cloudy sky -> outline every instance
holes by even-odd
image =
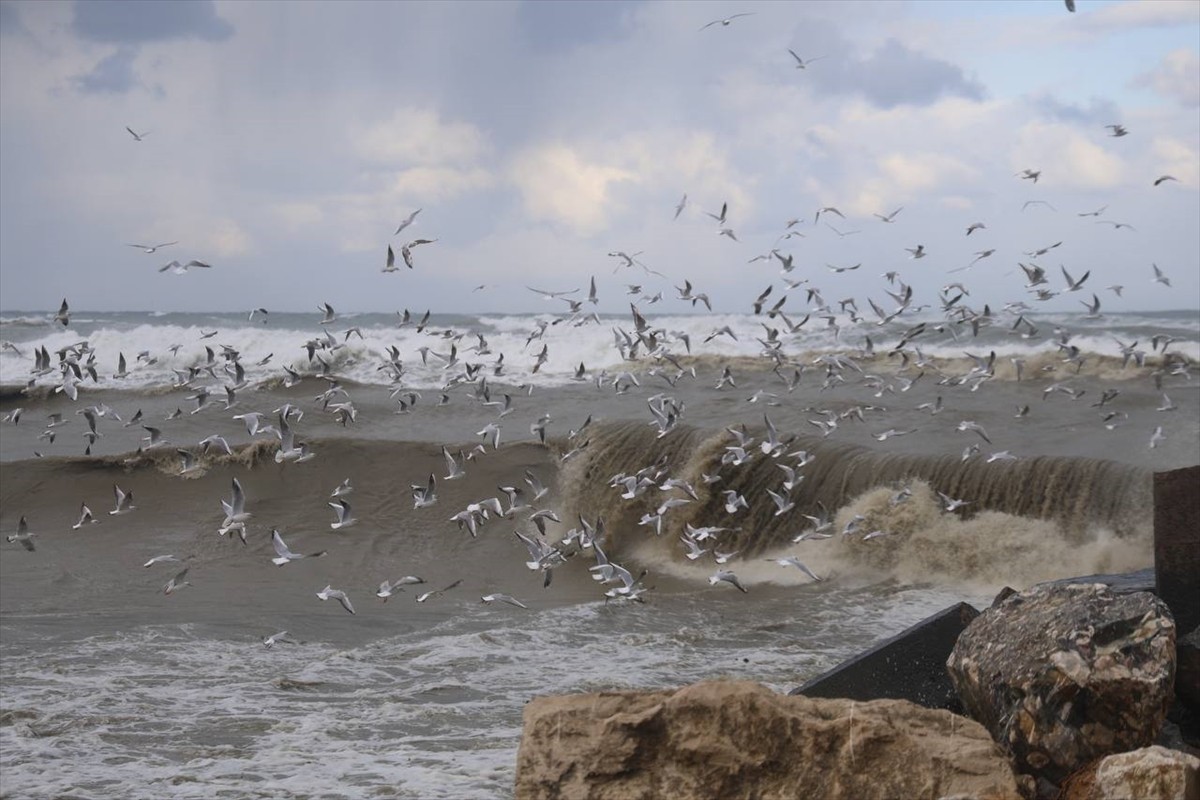
[[[779,263],[749,260],[774,248],[795,258],[794,279],[807,278],[829,298],[881,296],[882,272],[898,271],[925,303],[954,279],[991,303],[1025,299],[1024,253],[1064,242],[1037,261],[1061,290],[1060,264],[1100,293],[1106,309],[1200,308],[1200,2],[1077,0],[1073,15],[1060,0],[923,2],[371,2],[0,2],[0,307],[11,310],[53,309],[65,294],[77,310],[309,310],[325,300],[345,310],[522,311],[546,308],[524,285],[565,291],[597,277],[604,311],[625,311],[624,282],[664,291],[663,310],[683,310],[671,287],[688,278],[722,310],[745,310],[758,291],[779,278]],[[439,240],[414,251],[416,270],[382,274],[386,248],[419,237]],[[156,271],[171,258],[206,260],[214,268],[181,276]],[[612,250],[632,253],[669,280],[618,268]],[[1055,297],[1038,308],[1076,311],[1087,291]],[[713,214],[725,203],[737,242],[718,234]],[[1153,261],[1172,278],[1173,291],[1151,281]],[[180,241],[152,255],[125,245]],[[393,238],[398,221],[420,207],[415,224]],[[814,224],[814,211],[827,205],[843,212]],[[1042,172],[1037,184],[1015,175],[1028,168]],[[911,261],[905,249],[919,245],[929,256]],[[825,266],[857,264],[858,271],[835,274]],[[801,236],[779,240],[791,219]],[[1110,137],[1109,124],[1125,125],[1128,136]],[[988,248],[995,254],[953,275]],[[689,203],[676,221],[675,206],[686,192]],[[814,62],[800,70],[789,50]],[[732,24],[700,27],[734,13]],[[875,218],[903,208],[890,225]],[[1124,299],[1103,289],[1124,284]]]

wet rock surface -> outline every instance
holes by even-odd
[[[1118,594],[1101,584],[1044,585],[1008,596],[975,619],[959,639],[946,666],[967,714],[982,723],[1008,752],[1017,771],[1056,784],[1091,761],[1104,756],[1150,745],[1158,734],[1172,700],[1175,659],[1175,627],[1166,605],[1149,593]]]
[[[863,800],[955,797],[964,800],[1015,800],[1020,797],[1006,758],[981,725],[946,711],[927,709],[902,700],[855,701],[782,695],[753,682],[703,682],[676,690],[612,692],[536,698],[526,705],[514,792],[519,800],[560,798],[642,800],[665,798],[795,798]]]

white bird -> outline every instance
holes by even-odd
[[[425,508],[430,507],[435,504],[437,500],[436,489],[436,482],[434,474],[430,473],[427,485],[413,484],[411,485],[414,504],[414,509]]]
[[[447,463],[448,474],[443,476],[443,480],[454,480],[462,477],[466,474],[461,465],[450,453],[447,448],[443,445],[442,453]]]
[[[815,582],[821,582],[823,579],[817,575],[797,558],[793,556],[774,559],[765,559],[784,567],[792,566],[798,569],[807,575]]]
[[[423,603],[448,591],[457,587],[462,583],[462,579],[458,579],[449,584],[441,589],[428,592],[419,595],[415,598],[417,603]]]
[[[403,230],[412,224],[419,213],[421,213],[422,209],[418,208],[401,221],[393,236],[399,235]]]
[[[269,636],[262,637],[263,646],[269,649],[278,643],[298,644],[295,640],[287,637],[288,631],[284,630]]]
[[[1151,264],[1154,272],[1154,276],[1153,280],[1166,286],[1171,287],[1170,279],[1163,274],[1156,264]]]
[[[122,490],[118,485],[114,484],[113,487],[115,498],[115,509],[109,512],[110,515],[121,515],[129,513],[137,507],[132,503],[133,497],[132,492],[127,493]]]
[[[708,581],[710,585],[715,586],[722,582],[728,583],[744,593],[749,592],[741,583],[735,573],[729,570],[718,570],[715,574],[709,577]]]
[[[524,609],[529,608],[525,604],[510,595],[501,593],[493,593],[481,597],[481,602],[487,604],[494,602],[503,602]]]
[[[277,557],[272,559],[272,563],[278,566],[282,566],[293,560],[298,560],[304,558],[316,558],[326,555],[327,551],[323,550],[318,552],[307,554],[300,554],[292,552],[285,543],[277,529],[272,529],[272,541]]]
[[[229,502],[222,500],[221,504],[225,517],[219,530],[220,535],[224,535],[241,524],[244,530],[244,523],[252,517],[245,509],[245,494],[238,478],[232,478],[232,495]]]
[[[341,590],[333,589],[331,585],[327,585],[324,589],[315,594],[320,600],[325,601],[331,599],[336,599],[349,614],[356,614],[348,597],[345,592]]]
[[[346,478],[339,486],[334,489],[330,496],[334,498],[342,497],[350,495],[353,491],[350,478]]]
[[[337,519],[335,522],[330,523],[330,528],[334,530],[339,530],[350,527],[357,523],[358,519],[352,516],[351,508],[348,502],[343,499],[339,499],[336,503],[328,503],[329,506],[334,509]]]
[[[189,570],[186,567],[169,580],[167,584],[162,588],[165,595],[169,595],[185,586],[192,586],[190,582],[185,580],[187,574]]]
[[[173,555],[161,555],[153,557],[143,564],[144,569],[160,563],[177,562],[181,559]]]
[[[790,49],[788,51],[796,61],[796,69],[806,69],[808,65],[818,60],[825,58],[825,56],[814,57],[807,60],[802,59],[796,52]],[[885,222],[891,222],[891,219],[884,219]],[[898,211],[892,214],[891,216],[895,216]]]
[[[181,263],[176,260],[172,260],[158,269],[158,273],[162,273],[171,270],[173,274],[182,275],[186,274],[189,269],[196,268],[211,269],[211,264],[196,260],[191,260],[185,263]]]
[[[727,18],[714,20],[702,26],[699,30],[703,30],[714,25],[729,26],[734,19],[746,16],[752,15],[756,12],[744,12],[742,13],[735,14]]]
[[[969,504],[969,501],[953,498],[939,490],[937,493],[942,501],[944,510],[952,513],[958,509]]]
[[[133,138],[137,142],[142,142],[145,136],[149,135],[150,131],[139,133],[135,132],[131,127],[127,126],[126,125],[125,129]]]
[[[177,244],[178,244],[177,240],[172,242],[150,245],[131,243],[127,245],[133,247],[141,249],[144,253],[151,254],[155,253],[158,249]]]
[[[81,503],[81,508],[79,520],[72,527],[73,530],[78,530],[86,523],[97,524],[98,520],[94,519],[93,513],[85,503]]]
[[[27,551],[34,552],[36,548],[32,538],[35,534],[29,531],[25,515],[18,520],[17,533],[13,535],[6,536],[6,541],[10,543],[14,542],[19,542]]]

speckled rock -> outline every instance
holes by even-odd
[[[1158,746],[1154,746],[1129,752],[1109,756],[1102,760],[1096,772],[1093,800],[1126,800],[1131,797],[1140,800],[1200,800],[1200,759],[1184,753]]]
[[[712,681],[673,690],[609,692],[536,698],[526,705],[514,793],[519,800],[701,800],[761,800],[805,798],[812,800],[883,800],[955,797],[964,800],[1020,800],[1015,779],[1001,750],[979,724],[944,710],[927,709],[904,700],[857,701],[782,695],[756,683]]]
[[[1016,770],[1057,784],[1093,759],[1150,745],[1160,730],[1172,699],[1175,661],[1175,628],[1167,606],[1148,592],[1117,595],[1101,584],[1078,585],[1044,585],[1010,596],[975,619],[959,639],[946,667],[968,713],[984,725],[1008,752]]]

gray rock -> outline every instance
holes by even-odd
[[[1044,585],[1012,595],[980,615],[960,637],[946,666],[967,713],[983,724],[1008,753],[1016,770],[1057,784],[1086,763],[1106,755],[1151,745],[1161,728],[1172,699],[1175,662],[1175,626],[1166,605],[1149,593],[1116,594],[1104,585]]]

